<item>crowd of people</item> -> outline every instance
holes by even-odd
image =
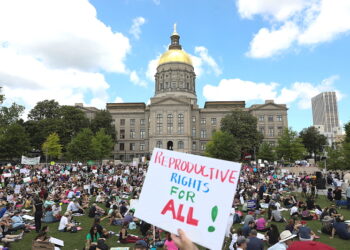
[[[316,176],[303,173],[280,173],[279,175],[275,169],[255,168],[246,168],[241,172],[240,180],[234,200],[233,209],[228,223],[226,235],[230,245],[229,249],[244,249],[253,250],[266,248],[270,250],[291,249],[290,245],[295,241],[314,241],[321,237],[319,236],[332,238],[336,237],[345,240],[350,240],[350,222],[346,220],[341,212],[341,208],[350,209],[350,189],[348,182],[350,175],[346,175],[336,172],[333,173],[329,172],[325,177],[328,184],[327,197],[330,205],[322,206],[318,203],[318,197],[317,182],[319,181]],[[316,221],[318,230],[315,233],[308,224],[312,221]],[[231,226],[237,224],[241,226]]]
[[[78,163],[30,166],[21,165],[11,166],[1,166],[0,171],[0,226],[0,236],[2,243],[8,245],[15,241],[21,240],[27,231],[36,230],[37,234],[35,241],[46,242],[50,240],[48,223],[56,223],[58,231],[64,233],[81,231],[81,226],[77,220],[81,215],[91,219],[88,232],[83,246],[86,250],[109,249],[106,239],[113,237],[119,245],[133,243],[135,249],[151,249],[162,248],[170,250],[183,249],[198,249],[180,229],[178,237],[134,217],[132,201],[138,199],[148,169],[147,164],[129,165],[115,165],[89,166]],[[346,177],[330,173],[326,178],[330,186],[326,194],[330,205],[326,207],[317,203],[317,190],[314,176],[303,174],[292,174],[282,173],[278,175],[273,169],[246,168],[242,169],[228,224],[225,243],[229,249],[288,249],[295,239],[302,241],[314,241],[322,234],[332,238],[336,237],[346,240],[350,239],[349,229],[339,207],[344,205],[350,207],[350,188],[340,187],[339,182]],[[307,224],[313,220],[318,221],[320,230],[314,232]],[[102,221],[111,226],[116,226],[114,231],[102,226]],[[140,234],[135,235],[130,232],[139,229]]]

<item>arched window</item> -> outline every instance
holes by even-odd
[[[173,130],[173,114],[168,114],[167,117],[167,132],[168,134],[172,134]]]
[[[182,114],[178,114],[178,134],[183,134],[184,132],[184,115]]]
[[[184,149],[184,142],[182,141],[178,141],[178,149]]]
[[[158,148],[162,148],[162,141],[157,141],[156,144],[157,149]]]

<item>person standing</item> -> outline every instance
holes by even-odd
[[[35,196],[34,202],[33,213],[34,211],[35,224],[36,232],[39,233],[41,229],[41,220],[43,216],[43,203],[41,199],[37,196],[36,198]]]
[[[347,209],[350,209],[350,185],[349,185],[346,190],[347,205]]]

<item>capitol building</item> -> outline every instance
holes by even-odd
[[[117,140],[113,153],[115,160],[130,161],[136,157],[149,156],[154,147],[169,149],[194,154],[203,154],[207,143],[215,131],[220,129],[220,121],[226,115],[237,109],[243,110],[250,113],[258,119],[258,129],[264,136],[264,140],[274,145],[284,129],[288,126],[287,113],[287,108],[285,104],[277,104],[272,100],[266,100],[264,104],[257,104],[247,108],[244,101],[210,101],[205,103],[203,109],[197,105],[196,84],[196,76],[191,58],[182,48],[179,35],[174,28],[168,50],[160,56],[155,77],[155,92],[148,105],[140,102],[126,103],[107,103],[107,110],[111,113],[116,128]]]

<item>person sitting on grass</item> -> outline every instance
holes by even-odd
[[[280,211],[274,206],[272,206],[271,216],[270,219],[270,223],[271,221],[280,222],[285,222],[285,220],[282,216]]]
[[[69,230],[74,226],[73,223],[70,222],[71,216],[70,212],[67,212],[61,217],[58,229],[58,231],[63,232],[71,231]]]
[[[139,237],[133,235],[129,235],[127,230],[129,222],[125,222],[122,227],[120,231],[119,232],[119,242],[125,244],[138,242],[136,241],[141,240]]]
[[[40,231],[39,233],[34,240],[36,241],[40,241],[47,242],[49,241],[50,237],[48,234],[49,230],[49,227],[47,226],[43,226],[43,227]]]
[[[164,249],[167,250],[178,250],[178,249],[174,241],[172,240],[171,235],[168,231],[166,234],[166,239],[164,243]]]
[[[297,225],[296,224],[297,231],[298,229],[299,240],[302,241],[310,241],[314,240],[315,236],[316,236],[314,232],[307,226],[307,222],[305,221],[301,221],[301,224]]]
[[[27,226],[24,221],[22,217],[21,216],[21,212],[18,210],[16,210],[14,214],[11,218],[12,222],[12,223],[11,227],[12,225],[11,231],[16,231],[20,229],[26,229]]]
[[[343,217],[338,217],[335,219],[335,223],[333,225],[332,233],[330,239],[333,239],[335,234],[336,234],[340,237],[339,238],[346,240],[350,240],[350,238],[349,225],[347,224],[343,221]]]
[[[313,216],[311,214],[309,209],[305,206],[303,209],[303,211],[301,213],[301,219],[304,220],[312,220],[313,218]]]
[[[88,215],[91,218],[93,218],[97,216],[101,216],[105,213],[104,210],[95,203],[93,203],[89,210]]]
[[[251,229],[250,235],[248,239],[249,240],[247,246],[247,250],[264,250],[264,244],[262,239],[257,238],[257,231],[253,229],[252,231]]]
[[[91,248],[92,245],[97,245],[97,243],[99,239],[101,236],[98,231],[98,228],[96,226],[92,226],[90,229],[90,230],[86,237],[86,243],[85,248],[86,250]]]
[[[78,201],[79,200],[74,199],[71,201],[70,202],[67,207],[67,212],[77,213],[82,214],[84,214],[84,212]]]
[[[253,221],[251,221],[247,224],[249,225],[245,225],[241,228],[242,230],[243,236],[248,237],[252,229],[255,228],[255,222]]]
[[[255,221],[256,225],[256,230],[260,232],[266,232],[268,230],[267,225],[267,223],[263,215],[259,215],[261,216]]]
[[[268,231],[266,232],[265,237],[267,239],[269,247],[270,246],[271,246],[277,243],[279,239],[279,231],[276,225],[275,224],[271,224]]]

